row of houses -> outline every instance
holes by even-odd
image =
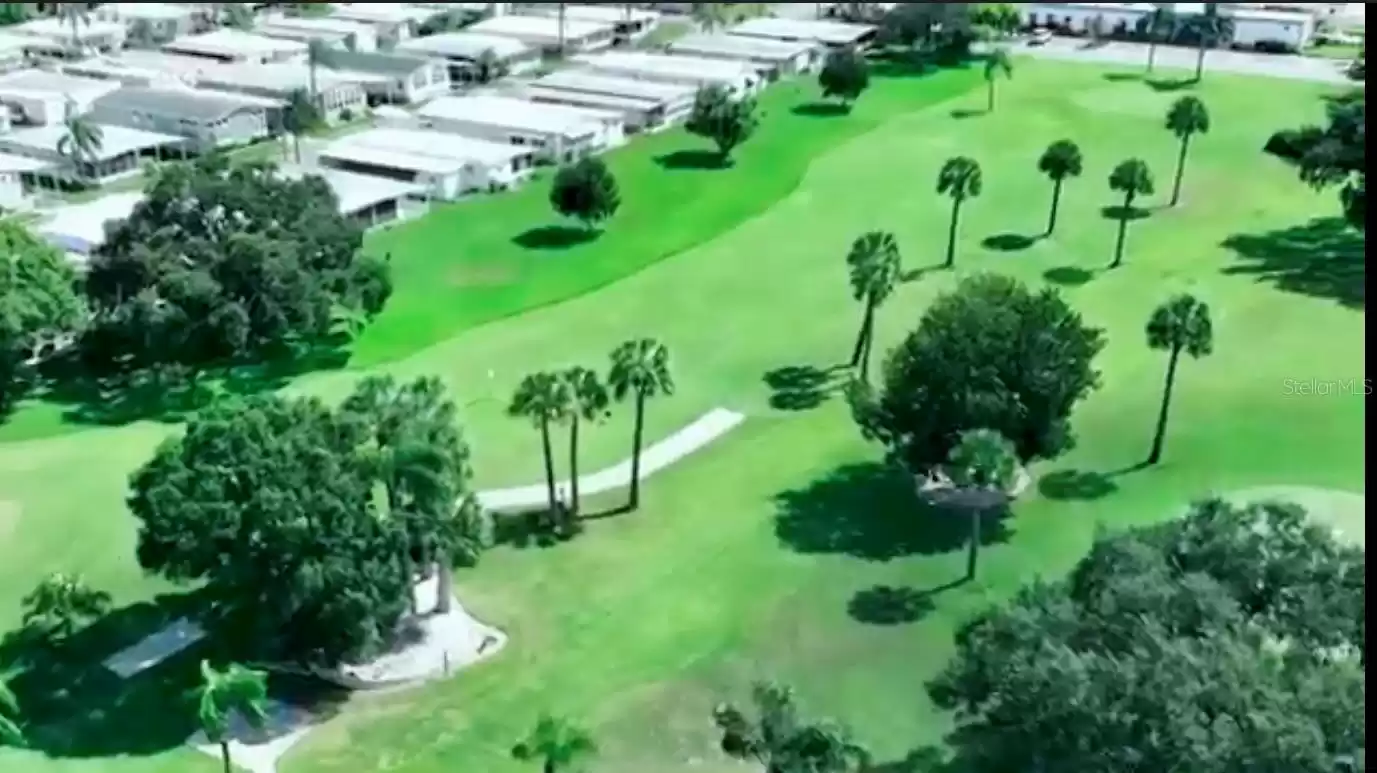
[[[1258,48],[1279,51],[1300,51],[1311,45],[1319,16],[1308,8],[1263,7],[1266,4],[1234,3],[1220,3],[1219,14],[1231,20],[1229,45],[1238,48]],[[1074,34],[1089,34],[1093,31],[1109,36],[1131,36],[1142,32],[1149,17],[1163,4],[1145,3],[1071,2],[1067,3],[1022,3],[1020,12],[1026,26],[1051,28]],[[1164,5],[1180,19],[1204,14],[1206,3],[1168,3]]]

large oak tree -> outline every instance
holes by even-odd
[[[69,261],[58,251],[35,237],[21,224],[9,219],[0,219],[0,414],[9,410],[31,382],[31,364],[35,357],[49,351],[78,328],[85,316],[85,308],[77,292],[77,279]]]

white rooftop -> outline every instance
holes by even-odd
[[[594,119],[588,116],[579,117],[551,105],[537,104],[518,99],[488,95],[475,95],[460,97],[443,97],[433,100],[419,109],[417,115],[424,119],[452,120],[540,133],[557,134],[569,137],[580,137],[598,133],[598,129],[594,124]]]
[[[554,72],[535,80],[532,85],[560,90],[634,98],[666,103],[694,96],[697,87],[681,84],[671,84],[616,76],[585,69],[567,69]]]
[[[73,36],[72,26],[63,20],[53,17],[42,17],[9,28],[17,32],[56,40],[64,42],[70,40]],[[92,19],[87,23],[77,24],[77,37],[84,39],[103,36],[116,36],[122,38],[125,33],[125,25],[117,22],[108,22]]]
[[[402,42],[395,49],[400,52],[412,52],[444,57],[468,60],[476,60],[485,51],[489,50],[499,59],[506,59],[526,54],[532,50],[530,46],[510,37],[464,31],[457,31],[413,38]]]
[[[140,192],[128,192],[105,196],[85,203],[64,206],[58,209],[37,228],[38,234],[60,249],[88,256],[105,242],[105,223],[127,219],[145,196]]]
[[[223,28],[214,31],[183,37],[164,45],[163,50],[175,53],[183,52],[227,59],[304,55],[307,50],[307,44],[259,35],[231,28]]]
[[[499,165],[532,153],[531,148],[462,137],[453,134],[428,130],[379,128],[344,137],[333,142],[321,151],[322,155],[369,164],[413,171],[440,174],[452,173],[470,164]]]
[[[403,181],[330,169],[315,169],[307,170],[291,165],[279,166],[279,172],[287,179],[300,179],[307,176],[319,177],[327,183],[338,201],[338,209],[341,214],[348,215],[356,213],[374,205],[402,198],[421,191],[420,186]]]
[[[766,38],[759,38],[721,33],[711,34],[691,34],[673,41],[669,46],[669,52],[692,54],[698,52],[744,59],[785,62],[814,48],[817,44],[807,41],[789,41]]]
[[[105,18],[118,19],[140,19],[170,21],[176,21],[191,18],[195,13],[195,9],[182,5],[158,2],[116,2],[112,3],[102,3],[96,10],[96,14]]]
[[[206,68],[198,77],[198,85],[209,88],[250,88],[269,92],[286,94],[296,90],[309,88],[311,82],[310,67],[304,62],[243,62]],[[357,79],[328,69],[318,68],[315,79],[318,88],[329,88],[358,83]]]
[[[0,172],[8,173],[21,172],[30,172],[48,168],[52,163],[30,157],[12,154],[0,151]]]
[[[636,111],[647,111],[662,105],[661,101],[634,97],[575,91],[547,87],[534,84],[518,84],[514,93],[524,98],[534,101],[547,100],[615,112]]]
[[[488,34],[528,39],[548,40],[556,43],[560,36],[560,26],[557,18],[541,16],[525,16],[508,14],[489,18],[466,27],[465,30],[481,34]],[[575,19],[566,17],[564,28],[564,39],[568,41],[576,41],[598,35],[613,33],[613,28],[611,24]]]
[[[112,159],[127,153],[165,146],[180,146],[186,141],[182,137],[120,126],[97,124],[102,134],[101,146],[96,154],[98,160]],[[61,123],[44,126],[19,129],[0,135],[0,145],[12,148],[21,148],[37,152],[56,153],[59,142],[68,133]]]
[[[626,21],[639,22],[655,22],[662,15],[656,11],[638,8],[632,8],[629,15],[624,3],[613,5],[566,4],[564,9],[566,20],[588,21],[608,25],[615,25]],[[527,6],[522,9],[522,13],[536,12],[543,16],[558,16],[558,8],[546,6],[537,7]]]
[[[739,23],[728,30],[730,34],[788,40],[809,40],[831,44],[850,44],[875,31],[873,26],[818,20],[805,20],[765,17],[756,17]]]
[[[424,8],[409,4],[378,2],[359,2],[357,3],[338,3],[334,5],[331,15],[336,18],[378,23],[403,23],[407,22],[424,23],[443,12],[432,8]]]
[[[624,51],[608,51],[595,54],[581,55],[574,59],[595,69],[635,72],[666,77],[710,80],[734,80],[754,75],[754,68],[746,63],[682,55]]]
[[[11,34],[0,31],[0,52],[11,53],[17,53],[22,52],[32,42],[31,38],[20,35]]]
[[[374,31],[367,23],[340,18],[324,17],[298,17],[275,14],[275,15],[260,17],[259,28],[274,27],[286,30],[296,30],[308,32],[321,32],[345,35]]]
[[[121,84],[112,81],[79,77],[63,73],[40,70],[19,70],[0,77],[0,93],[9,94],[41,94],[65,96],[79,102],[88,102],[117,89]]]

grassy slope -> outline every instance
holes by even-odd
[[[941,731],[918,688],[948,649],[951,622],[986,598],[999,597],[1036,572],[1057,570],[1074,560],[1097,520],[1125,524],[1162,516],[1202,491],[1275,483],[1362,488],[1361,401],[1284,397],[1284,378],[1342,378],[1362,374],[1362,315],[1327,300],[1276,289],[1274,278],[1224,274],[1240,260],[1217,244],[1226,237],[1294,226],[1334,212],[1333,197],[1308,193],[1255,150],[1274,127],[1295,123],[1318,92],[1297,84],[1215,78],[1206,89],[1217,129],[1197,145],[1186,207],[1135,226],[1127,268],[1068,292],[1088,317],[1110,331],[1103,390],[1077,415],[1082,445],[1052,469],[1112,470],[1135,462],[1142,452],[1161,375],[1161,360],[1141,347],[1141,321],[1164,294],[1189,287],[1216,306],[1220,353],[1184,369],[1168,464],[1150,474],[1119,478],[1119,494],[1096,503],[1032,499],[1020,507],[1014,540],[988,552],[982,584],[940,597],[932,615],[909,627],[879,628],[853,623],[845,611],[852,594],[875,584],[932,588],[959,571],[959,543],[938,525],[920,521],[867,464],[872,458],[835,404],[799,417],[769,411],[761,375],[776,366],[830,364],[845,355],[858,313],[846,294],[841,258],[852,236],[871,227],[896,230],[911,266],[938,260],[947,207],[930,194],[940,161],[958,152],[974,155],[987,167],[987,195],[967,210],[961,269],[998,267],[1036,281],[1045,270],[1072,265],[1093,269],[1107,263],[1113,229],[1096,212],[1108,199],[1103,180],[1113,163],[1132,152],[1150,160],[1165,188],[1173,147],[1158,126],[1169,97],[1133,83],[1107,83],[1095,69],[1029,63],[1004,92],[999,115],[954,122],[946,106],[920,110],[929,82],[883,83],[849,120],[787,116],[788,101],[772,102],[770,123],[784,120],[802,144],[815,132],[850,133],[849,122],[878,130],[816,159],[802,185],[766,214],[615,286],[541,312],[481,327],[393,365],[397,373],[440,373],[467,400],[483,483],[529,482],[537,471],[532,434],[500,417],[499,396],[525,371],[567,361],[597,361],[617,339],[646,332],[663,337],[676,353],[682,391],[651,414],[658,435],[715,404],[745,408],[754,418],[740,434],[651,486],[648,510],[636,517],[599,524],[587,539],[551,552],[500,551],[462,582],[478,613],[516,632],[511,652],[453,683],[398,697],[365,701],[359,710],[317,732],[287,766],[287,771],[515,771],[502,752],[540,709],[566,710],[597,725],[612,771],[687,769],[686,758],[711,757],[704,719],[713,701],[757,675],[783,676],[857,727],[886,755],[897,755]],[[0,553],[0,602],[9,610],[42,568],[79,568],[127,601],[155,589],[132,568],[128,523],[104,503],[120,499],[124,476],[165,430],[144,426],[0,447],[0,490],[25,508]],[[670,217],[635,219],[630,192],[625,224],[591,247],[513,259],[574,284],[598,265],[685,228],[684,210],[712,222],[704,189],[728,199],[796,160],[780,156],[776,165],[722,172],[654,170],[682,190]],[[1021,253],[993,253],[978,247],[988,234],[1038,230],[1047,192],[1031,166],[1043,145],[1063,135],[1082,141],[1090,169],[1069,192],[1062,236]],[[512,198],[510,216],[482,215],[490,201],[462,210],[427,244],[462,243],[475,265],[545,213],[539,192]],[[395,310],[438,337],[479,309],[498,309],[510,294],[500,286],[436,313],[401,294]],[[935,274],[904,288],[882,316],[882,343],[891,343],[953,276]],[[441,256],[396,252],[399,275],[440,303]],[[590,456],[608,462],[624,452],[624,420],[590,437]],[[626,169],[685,144],[668,135],[616,159]],[[172,770],[192,754],[104,765],[99,770]],[[350,375],[308,378],[299,388],[329,395],[343,390]],[[92,770],[91,764],[27,759],[35,773]],[[376,329],[376,352],[392,337],[386,318]],[[775,531],[781,512],[789,526],[784,547]]]

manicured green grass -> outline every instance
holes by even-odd
[[[1106,274],[1115,229],[1099,209],[1115,202],[1104,181],[1113,164],[1133,154],[1148,160],[1165,192],[1176,147],[1160,123],[1171,98],[1140,83],[1107,81],[1096,68],[1022,62],[995,115],[954,119],[951,112],[983,106],[982,92],[958,96],[969,75],[879,81],[850,117],[795,116],[788,109],[812,93],[786,87],[768,97],[766,124],[733,170],[659,170],[652,157],[702,144],[666,134],[615,155],[627,209],[599,241],[562,251],[524,252],[509,241],[524,229],[549,223],[541,190],[467,205],[389,236],[400,287],[395,304],[363,342],[364,360],[383,361],[398,375],[439,374],[464,401],[482,485],[528,483],[540,474],[535,434],[502,416],[502,402],[524,372],[572,363],[600,364],[612,345],[632,335],[657,335],[673,350],[680,391],[651,408],[649,436],[658,437],[715,405],[748,413],[745,427],[648,485],[642,513],[593,523],[583,538],[552,549],[499,548],[459,580],[466,605],[513,635],[509,651],[452,681],[398,695],[360,699],[288,757],[284,773],[521,771],[505,752],[542,710],[562,711],[593,727],[605,750],[598,771],[729,772],[714,749],[708,712],[760,676],[796,683],[806,703],[846,721],[887,761],[939,739],[946,722],[923,697],[922,684],[945,661],[956,622],[1037,575],[1061,572],[1080,555],[1097,525],[1118,528],[1169,516],[1202,493],[1280,484],[1363,490],[1362,398],[1289,396],[1286,379],[1348,379],[1364,373],[1362,301],[1338,302],[1361,285],[1361,242],[1334,227],[1335,197],[1311,192],[1258,150],[1271,131],[1319,114],[1321,89],[1303,84],[1213,76],[1200,89],[1215,118],[1212,134],[1195,141],[1184,206],[1134,224],[1125,268]],[[885,475],[835,399],[805,413],[773,409],[765,373],[787,366],[826,368],[845,357],[861,313],[846,289],[843,257],[852,237],[875,227],[895,231],[910,269],[940,261],[949,206],[931,192],[940,163],[955,154],[973,155],[985,166],[985,195],[967,206],[957,271],[928,273],[903,287],[880,315],[880,352],[910,329],[929,300],[969,271],[999,269],[1037,283],[1056,278],[1087,319],[1108,329],[1103,388],[1077,412],[1077,450],[1034,471],[1041,483],[1017,507],[1006,539],[983,553],[980,581],[935,595],[921,620],[872,625],[879,585],[917,592],[941,586],[962,572],[961,531],[914,508],[904,483]],[[0,492],[18,508],[0,511],[0,629],[14,621],[17,600],[45,569],[79,569],[127,604],[163,588],[139,575],[132,561],[132,529],[120,506],[126,477],[168,429],[143,425],[0,446]],[[1165,464],[1149,472],[1109,475],[1139,462],[1146,450],[1163,372],[1162,357],[1143,346],[1142,325],[1157,302],[1186,289],[1213,305],[1218,330],[1216,355],[1183,365]],[[0,752],[0,765],[41,773],[195,773],[214,764],[184,750],[153,754],[163,733],[128,731],[131,757],[106,746],[76,759]],[[1040,232],[1049,189],[1034,167],[1045,144],[1065,136],[1082,143],[1087,175],[1067,188],[1060,235],[1013,253],[984,248],[988,236]],[[625,455],[629,424],[623,413],[588,437],[592,467]],[[304,378],[292,389],[334,397],[357,376],[335,372]],[[548,307],[516,317],[522,303]]]

